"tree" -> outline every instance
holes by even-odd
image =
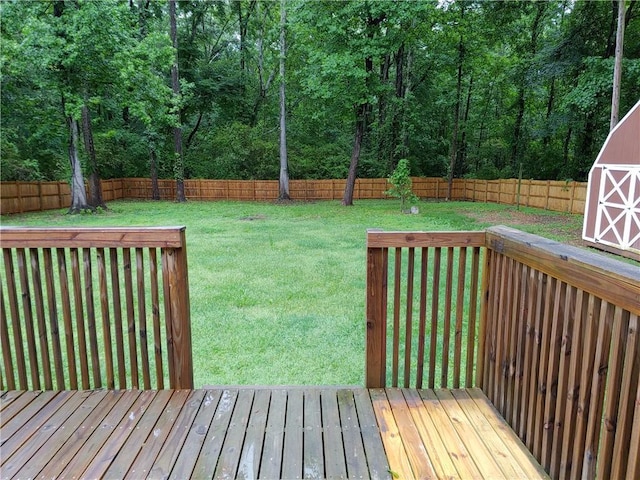
[[[625,23],[625,0],[618,0],[618,12],[616,34],[615,61],[614,66],[612,100],[610,126],[611,131],[618,122],[619,105],[620,95],[620,88],[622,72],[622,65]]]
[[[174,148],[174,174],[176,182],[176,201],[181,202],[186,202],[184,183],[184,161],[182,147],[182,138],[180,88],[178,65],[178,46],[176,16],[176,0],[169,0],[169,8],[170,28],[172,44],[175,51],[175,56],[171,71],[171,78],[172,90],[174,95],[175,123],[173,128]]]
[[[286,48],[286,0],[281,0],[280,7],[280,57],[279,62],[280,84],[280,165],[279,192],[278,201],[290,200],[289,189],[288,161],[287,156],[286,131],[286,91],[285,70]]]
[[[401,212],[407,212],[406,205],[409,203],[414,203],[418,201],[418,198],[412,190],[412,181],[410,175],[409,163],[407,159],[400,159],[393,173],[388,180],[392,187],[384,193],[401,200]]]

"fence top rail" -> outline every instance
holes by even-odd
[[[55,227],[0,227],[0,247],[5,248],[102,248],[120,247],[179,248],[184,246],[185,226],[176,226],[172,227],[92,227],[75,228]]]
[[[640,314],[640,268],[635,265],[623,262],[613,258],[504,226],[497,226],[487,229],[486,234],[487,247],[491,250],[500,253],[587,292],[636,314]]]
[[[372,229],[367,231],[367,248],[413,247],[482,247],[486,244],[484,231],[460,231],[406,232],[394,231],[386,232]]]

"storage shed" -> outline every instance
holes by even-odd
[[[640,261],[640,100],[615,127],[609,134],[589,174],[588,187],[583,226],[583,239],[598,248],[611,251]]]

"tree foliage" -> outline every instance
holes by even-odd
[[[71,132],[69,118],[81,121],[84,107],[89,115],[95,153],[80,147],[77,154],[86,176],[95,169],[104,178],[127,176],[174,178],[174,128],[181,127],[183,138],[184,178],[280,178],[280,7],[286,3],[286,119],[288,172],[291,178],[347,178],[350,172],[361,177],[388,177],[402,158],[409,160],[412,175],[492,178],[515,175],[522,164],[524,178],[584,180],[609,130],[616,27],[617,3],[570,0],[485,2],[479,1],[403,2],[380,0],[260,2],[255,0],[176,2],[177,51],[171,46],[168,2],[141,0],[119,1],[64,0],[33,2],[10,0],[0,3],[1,75],[0,174],[2,180],[63,179],[72,177],[68,151]],[[627,0],[620,100],[620,118],[640,99],[640,8],[637,0]],[[181,94],[172,94],[171,64],[177,53]],[[65,14],[54,16],[54,9],[63,7]]]

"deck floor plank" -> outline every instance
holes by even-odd
[[[109,436],[109,441],[104,443],[93,459],[86,468],[82,475],[85,478],[104,478],[106,470],[110,467],[114,459],[122,449],[130,436],[139,423],[145,412],[157,395],[156,391],[147,390],[141,392],[135,402],[131,407],[127,416],[120,421],[114,429],[113,434]]]
[[[454,427],[452,421],[438,399],[433,390],[420,390],[419,393],[423,400],[423,406],[435,425],[436,431],[440,433],[441,438],[449,453],[451,459],[460,475],[462,479],[471,478],[480,478],[481,474],[465,444],[459,436]]]
[[[81,408],[95,406],[89,413],[83,412],[85,418],[78,424],[74,423],[77,419],[74,416],[74,421],[69,424],[68,431],[64,432],[60,431],[60,435],[57,439],[59,447],[55,454],[41,463],[42,469],[39,475],[43,478],[52,478],[59,477],[62,470],[76,455],[97,427],[101,424],[115,404],[123,397],[120,393],[113,391],[105,391],[103,392],[95,392],[89,399],[89,404],[85,403]],[[94,395],[104,393],[104,397],[96,404],[93,403]],[[67,424],[65,424],[65,431],[67,428]]]
[[[371,397],[374,411],[378,421],[385,451],[389,462],[389,468],[393,477],[406,478],[413,478],[419,474],[419,472],[414,472],[402,438],[400,436],[400,431],[395,419],[391,406],[384,389],[371,389]]]
[[[123,478],[131,465],[144,445],[146,440],[153,431],[158,420],[171,398],[173,392],[166,390],[159,390],[155,396],[152,404],[143,412],[141,417],[126,441],[111,463],[109,467],[102,476],[105,478]]]
[[[107,396],[107,391],[84,391],[75,396],[83,399],[82,404],[74,410],[67,412],[71,414],[66,419],[63,425],[57,426],[50,437],[42,445],[38,451],[37,455],[31,457],[16,474],[16,478],[35,478],[46,464],[56,455],[74,433],[79,429],[82,422],[86,420],[88,416],[95,413],[94,410],[100,406],[101,402],[104,402]]]
[[[48,391],[37,397],[33,402],[41,408],[34,410],[29,406],[24,409],[22,414],[13,418],[7,428],[8,436],[3,434],[5,429],[4,425],[0,432],[1,443],[0,448],[2,453],[0,459],[0,463],[3,465],[26,444],[30,443],[30,439],[41,427],[73,394],[73,392],[54,392]],[[22,419],[29,419],[24,423]],[[25,448],[31,447],[27,444]],[[17,425],[18,430],[14,430]]]
[[[456,479],[462,478],[458,472],[440,435],[438,428],[424,406],[421,398],[417,391],[410,389],[403,389],[403,393],[412,416],[421,438],[423,444],[429,446],[428,454],[436,474],[439,478]]]
[[[434,392],[445,410],[451,419],[453,424],[461,439],[467,447],[478,468],[485,478],[500,478],[505,476],[487,448],[483,440],[478,434],[464,412],[457,403],[448,390],[443,390],[439,389]],[[514,478],[509,475],[505,475],[509,478]]]
[[[165,438],[161,449],[152,465],[151,469],[147,475],[148,478],[167,478],[171,472],[173,466],[189,433],[197,413],[205,396],[206,392],[202,390],[198,390],[191,393],[185,402],[176,419],[169,426],[170,429]]]
[[[337,400],[343,439],[345,460],[348,478],[367,478],[370,476],[364,444],[354,397],[352,390],[338,390],[337,395]]]
[[[348,478],[347,467],[345,461],[345,445],[343,441],[342,430],[336,390],[328,390],[324,389],[320,392],[321,406],[321,411],[323,427],[322,431],[324,446],[324,452],[325,476],[329,479],[344,479]],[[364,453],[362,448],[362,459]]]
[[[228,425],[237,397],[237,390],[207,390],[201,403],[197,414],[190,428],[187,436],[169,476],[170,479],[182,479],[191,478],[196,463],[200,462],[215,468],[223,438],[220,440],[220,434],[224,435],[224,428]]]
[[[399,389],[387,389],[386,394],[399,430],[399,435],[403,442],[410,463],[416,477],[421,477],[436,478],[437,474],[427,452],[427,450],[421,439],[419,432],[412,417],[406,401],[402,393]]]
[[[463,411],[476,431],[480,440],[483,441],[487,449],[506,477],[511,478],[530,478],[527,474],[514,459],[508,447],[503,440],[496,434],[488,420],[477,406],[472,398],[467,394],[465,390],[452,390],[450,393],[452,398],[456,400],[460,409]]]
[[[357,415],[367,460],[369,478],[376,479],[386,479],[391,478],[390,468],[380,434],[380,428],[374,410],[372,403],[373,401],[369,391],[362,389],[353,389],[353,395],[357,411]]]
[[[489,478],[549,478],[480,389],[437,390],[340,388],[336,387],[252,387],[214,388],[204,390],[116,391],[8,392],[3,395],[8,401],[5,411],[14,411],[9,422],[0,417],[0,437],[8,439],[2,447],[0,478],[217,478]]]
[[[271,391],[267,389],[259,389],[255,393],[244,444],[242,448],[237,474],[237,478],[242,479],[254,479],[258,477],[263,447],[271,397]]]
[[[10,391],[3,391],[0,397],[0,412],[4,415],[5,408],[6,408],[18,398],[26,392],[22,390],[12,390]]]
[[[220,456],[214,477],[223,479],[236,478],[243,446],[245,439],[252,406],[254,400],[255,390],[243,389],[238,392],[236,404],[228,428],[228,432],[221,447]],[[223,438],[224,432],[220,431],[219,437]],[[195,471],[193,476],[198,476],[199,472]],[[220,423],[221,428],[225,423]],[[207,470],[202,473],[206,474]]]
[[[304,392],[300,389],[293,389],[288,392],[288,396],[285,425],[284,444],[282,466],[282,478],[293,479],[298,479],[302,478],[303,464],[303,425],[304,403]]]
[[[169,401],[156,422],[152,432],[149,433],[132,465],[129,466],[124,478],[137,479],[146,477],[154,466],[155,461],[173,429],[174,425],[184,410],[188,409],[185,405],[195,394],[184,389],[173,392]]]
[[[504,443],[508,448],[509,454],[525,473],[525,478],[547,478],[547,474],[523,443],[495,408],[495,407],[488,402],[481,390],[476,389],[467,389],[468,396],[473,399],[477,407],[493,428],[496,434]]]
[[[66,401],[32,436],[22,449],[20,449],[20,454],[12,457],[5,463],[3,463],[3,474],[16,475],[17,478],[29,478],[34,475],[25,475],[26,472],[18,473],[18,470],[24,470],[22,467],[26,465],[35,455],[47,454],[42,447],[65,422],[72,413],[77,410],[80,406],[87,398],[91,392],[79,392],[67,396]],[[5,453],[3,447],[2,456],[4,457]]]
[[[90,427],[91,431],[88,437],[81,447],[65,466],[60,473],[60,478],[66,478],[75,476],[84,471],[87,466],[92,462],[96,454],[105,444],[109,443],[109,439],[119,425],[123,418],[128,417],[132,408],[139,396],[141,392],[136,390],[126,391],[121,395],[112,397],[115,404],[109,410],[107,414],[99,424],[95,424]]]
[[[55,396],[55,392],[43,392],[38,391],[34,392],[26,392],[22,395],[7,408],[2,411],[2,430],[0,433],[0,445],[2,445],[29,420],[36,413]]]
[[[322,418],[320,394],[320,389],[310,389],[304,391],[304,421],[303,444],[303,478],[325,478],[324,467],[324,453],[322,433]]]
[[[280,478],[281,472],[283,453],[285,421],[287,404],[287,392],[283,389],[272,390],[266,429],[262,457],[260,467],[259,478],[266,479]]]

